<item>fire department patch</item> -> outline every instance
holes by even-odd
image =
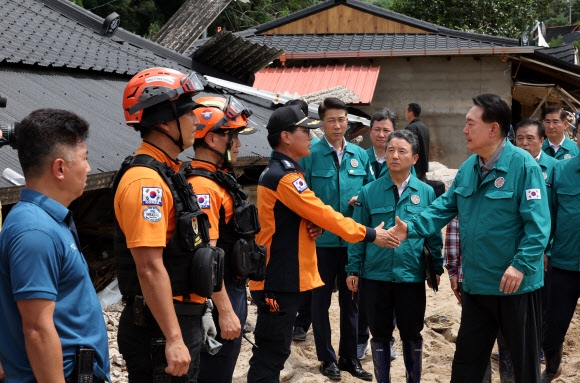
[[[142,187],[142,205],[155,205],[162,206],[163,189],[159,187]]]
[[[306,182],[301,178],[299,178],[294,181],[293,180],[293,184],[296,189],[299,193],[301,193],[308,188],[308,186]]]
[[[145,219],[150,222],[156,222],[160,221],[162,217],[162,213],[160,209],[158,207],[154,206],[150,206],[145,208],[142,214]]]

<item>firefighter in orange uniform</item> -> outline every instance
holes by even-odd
[[[246,264],[242,258],[249,254],[239,252],[240,246],[253,245],[256,228],[241,229],[236,225],[240,223],[239,215],[246,209],[255,210],[255,206],[243,201],[248,197],[231,172],[236,161],[241,144],[238,135],[256,132],[247,126],[247,119],[251,113],[232,96],[228,98],[220,97],[200,97],[195,101],[203,106],[193,111],[201,122],[197,129],[194,143],[195,157],[184,172],[195,191],[201,208],[208,216],[211,227],[209,232],[211,244],[223,249],[225,253],[223,288],[211,296],[214,303],[213,316],[216,322],[217,332],[216,340],[223,345],[215,354],[211,349],[202,350],[198,383],[231,383],[242,340],[242,330],[245,324],[247,313],[246,285],[248,272],[238,266]],[[266,258],[263,251],[262,259]]]
[[[123,99],[126,123],[140,133],[143,140],[135,155],[126,159],[115,179],[115,252],[120,290],[126,304],[119,321],[118,344],[127,366],[129,383],[139,383],[157,381],[196,383],[203,334],[202,317],[206,310],[206,299],[194,293],[193,284],[198,278],[189,274],[192,254],[201,247],[208,248],[207,217],[200,210],[190,185],[181,174],[177,174],[181,164],[177,157],[186,148],[192,145],[199,120],[192,110],[198,106],[191,98],[202,86],[194,74],[189,76],[175,70],[164,68],[153,68],[138,72],[126,86]]]

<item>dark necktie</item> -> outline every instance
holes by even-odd
[[[551,146],[548,147],[550,156],[555,157],[556,152],[555,151],[553,147]]]
[[[374,163],[374,167],[375,177],[377,178],[379,177],[382,165],[381,163],[377,162]]]

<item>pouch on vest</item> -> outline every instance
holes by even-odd
[[[242,205],[237,207],[234,212],[233,218],[234,228],[239,235],[248,236],[254,235],[258,233],[261,229],[258,218],[257,208],[254,204],[244,203]]]
[[[209,242],[209,228],[210,226],[207,214],[200,210],[193,212],[184,212],[177,218],[176,235],[183,241],[182,243],[185,248],[190,251],[194,251],[198,247]]]
[[[213,292],[221,290],[223,280],[224,254],[223,250],[219,248],[211,246],[204,246],[196,249],[193,255],[189,269],[191,289],[194,293],[202,297],[209,298]]]
[[[234,274],[240,277],[247,277],[254,281],[264,281],[266,270],[266,248],[258,245],[253,241],[248,242],[241,237],[234,245],[231,258],[231,266]]]

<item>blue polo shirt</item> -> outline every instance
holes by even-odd
[[[0,343],[0,358],[8,380],[23,383],[36,382],[26,351],[21,318],[16,302],[35,298],[55,301],[54,323],[62,345],[64,375],[68,376],[73,372],[75,352],[79,345],[95,348],[94,374],[100,379],[109,380],[108,338],[101,308],[89,275],[86,260],[78,248],[73,235],[69,229],[66,220],[69,210],[51,198],[30,189],[22,189],[20,200],[9,213],[0,236]]]

